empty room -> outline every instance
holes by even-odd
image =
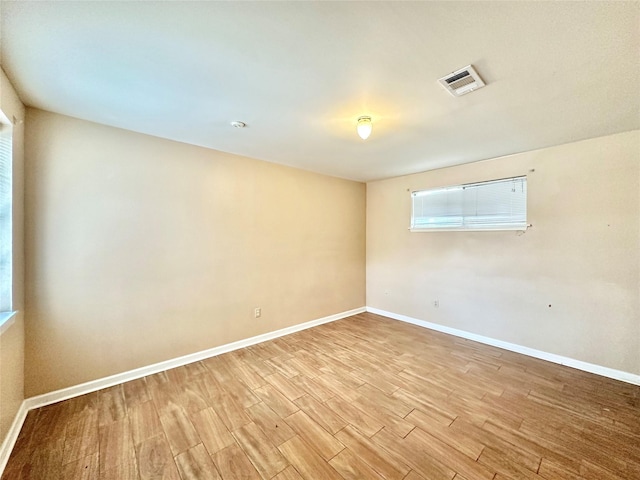
[[[477,1],[0,1],[0,479],[5,480],[325,480],[512,480],[640,480],[640,1],[519,2]]]

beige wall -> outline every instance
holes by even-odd
[[[24,265],[23,242],[23,204],[24,192],[23,143],[24,131],[23,127],[24,113],[24,108],[15,91],[4,73],[0,68],[0,109],[10,122],[16,120],[13,130],[13,251],[13,310],[18,312],[14,318],[14,323],[0,335],[0,444],[5,437],[24,398]]]
[[[26,250],[27,254],[26,395],[30,396],[66,387],[363,306],[365,299],[365,185],[91,123],[28,108],[26,136]],[[262,307],[262,319],[253,318],[254,307]]]
[[[367,302],[368,306],[564,356],[640,375],[640,130],[460,166],[370,183],[367,187]],[[534,227],[519,237],[513,232],[452,232],[412,233],[408,231],[411,203],[408,191],[528,174],[528,216]],[[432,306],[435,299],[440,301],[439,309]]]

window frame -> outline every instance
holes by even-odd
[[[0,335],[11,326],[15,320],[14,316],[17,312],[13,311],[13,208],[13,124],[0,110]],[[3,215],[1,210],[5,210]]]
[[[528,222],[527,197],[527,175],[516,176],[477,182],[411,191],[411,203],[410,232],[428,232],[461,231],[471,232],[480,231],[524,231],[531,226]],[[428,218],[436,220],[432,222],[418,221],[427,217],[423,214],[426,208],[422,202],[419,208],[421,212],[417,213],[417,198],[422,198],[430,195],[440,195],[439,204],[435,203],[429,206],[434,215]],[[515,189],[519,184],[522,195],[509,196],[498,189],[508,187],[511,182],[512,187],[511,192],[518,193]],[[489,193],[490,199],[479,199],[478,193],[482,189]],[[443,211],[441,215],[434,214],[439,210]],[[484,215],[477,213],[481,210],[485,211]],[[505,206],[510,212],[504,212]],[[469,213],[472,209],[476,213]]]

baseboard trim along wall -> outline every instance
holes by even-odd
[[[365,312],[367,307],[354,309],[270,332],[180,357],[96,380],[29,398],[25,400],[28,410],[40,407],[109,387],[205,359],[257,344],[303,330]]]
[[[640,375],[614,369],[531,348],[491,338],[418,319],[404,315],[386,311],[368,306],[365,311],[372,313],[444,333],[522,354],[591,373],[636,385],[640,385]]]
[[[252,337],[173,359],[95,380],[59,390],[28,398],[23,401],[7,435],[0,447],[0,477],[3,472],[27,415],[28,411],[75,397],[157,373],[260,343],[354,315],[365,312],[365,306],[350,310]]]
[[[8,432],[4,440],[0,446],[0,478],[3,473],[21,429],[24,423],[28,412],[25,401],[24,400],[21,404]]]

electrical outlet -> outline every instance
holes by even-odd
[[[435,301],[434,299],[433,305],[435,308],[439,308],[439,301],[437,298]]]
[[[255,308],[254,313],[255,318],[257,318],[261,317],[261,308]]]

